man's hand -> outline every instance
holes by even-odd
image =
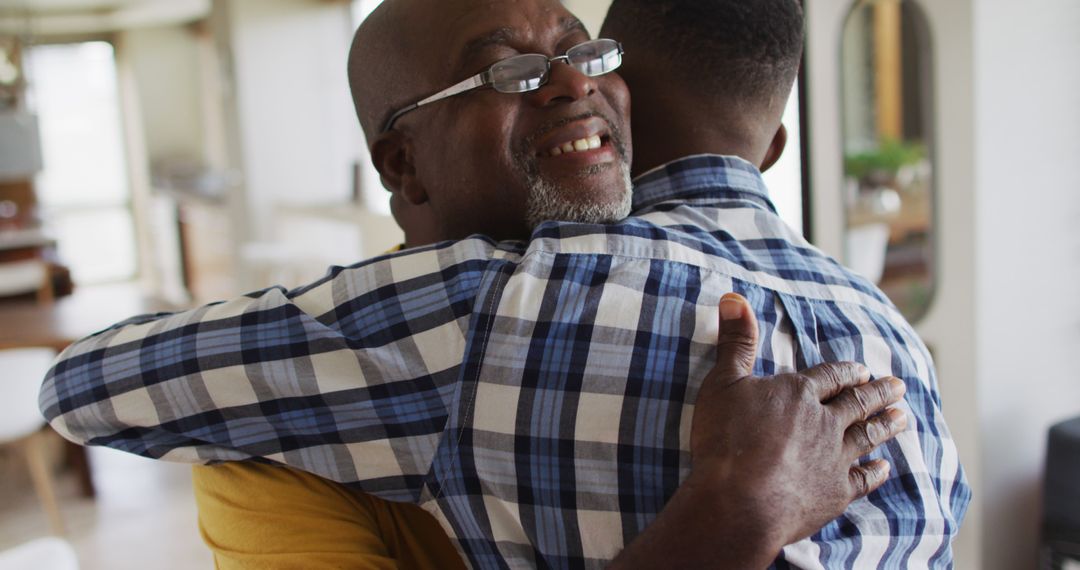
[[[692,471],[708,486],[726,490],[720,501],[748,527],[772,538],[779,547],[809,536],[842,513],[849,503],[870,493],[886,481],[890,467],[883,459],[853,466],[857,460],[905,429],[907,416],[898,409],[885,409],[902,398],[905,388],[902,380],[890,378],[869,382],[869,370],[857,363],[828,363],[801,372],[762,379],[751,377],[758,339],[757,322],[746,300],[733,293],[722,298],[718,363],[704,381],[696,403],[691,435]]]
[[[718,362],[704,380],[696,402],[691,431],[691,473],[656,520],[614,561],[612,568],[664,567],[669,568],[763,568],[771,564],[783,546],[811,535],[839,515],[853,501],[873,491],[886,480],[890,466],[882,460],[855,466],[857,460],[905,429],[906,417],[899,409],[885,409],[903,398],[904,383],[895,377],[869,382],[869,370],[857,363],[827,363],[799,373],[763,378],[751,377],[758,341],[757,320],[745,299],[734,293],[722,298]]]

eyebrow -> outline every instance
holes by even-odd
[[[462,61],[470,61],[487,48],[497,45],[505,45],[514,41],[519,35],[516,29],[509,27],[501,27],[470,40],[464,47]],[[580,31],[588,34],[587,30],[581,21],[573,16],[565,16],[559,22],[560,34],[565,35],[574,31]]]
[[[496,45],[504,45],[512,42],[518,36],[517,31],[510,27],[501,27],[473,39],[468,42],[463,51],[462,61],[470,61],[487,48]]]

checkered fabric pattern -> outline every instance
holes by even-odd
[[[877,377],[896,375],[909,387],[903,405],[911,420],[907,431],[873,454],[893,464],[889,482],[810,538],[786,547],[774,565],[779,568],[902,568],[951,566],[953,539],[971,496],[941,412],[931,358],[911,328],[877,289],[824,255],[779,221],[757,170],[740,159],[705,155],[682,159],[638,178],[634,216],[613,226],[543,223],[528,244],[496,243],[478,238],[397,253],[347,268],[334,268],[325,279],[297,291],[272,289],[180,314],[140,317],[81,341],[63,353],[43,386],[40,406],[56,430],[79,443],[104,445],[150,457],[195,462],[254,458],[291,465],[390,499],[420,503],[437,517],[473,567],[601,568],[650,523],[689,472],[689,423],[700,381],[715,361],[719,297],[733,290],[748,298],[760,319],[762,344],[755,374],[769,375],[839,360],[863,361]]]

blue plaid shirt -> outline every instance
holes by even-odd
[[[79,342],[64,352],[42,386],[41,407],[55,429],[77,442],[107,446],[155,458],[197,462],[256,458],[291,465],[392,500],[417,502],[434,514],[473,567],[602,567],[651,522],[689,472],[689,422],[700,383],[715,360],[719,298],[732,290],[748,298],[760,319],[761,346],[755,374],[771,375],[844,359],[865,363],[876,376],[896,375],[907,383],[908,430],[874,454],[893,464],[889,481],[812,537],[783,549],[777,568],[950,567],[952,542],[971,495],[943,418],[931,358],[914,331],[876,288],[809,245],[778,218],[757,170],[740,159],[705,155],[681,159],[637,180],[634,216],[615,225],[544,223],[527,244],[471,239],[398,253],[331,272],[319,282],[292,292],[276,288],[179,314],[140,317]]]

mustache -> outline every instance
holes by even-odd
[[[607,115],[598,111],[589,111],[574,116],[551,120],[544,123],[531,135],[526,138],[521,146],[521,154],[527,154],[528,150],[534,148],[536,141],[545,136],[553,130],[574,122],[595,117],[604,121],[608,130],[610,141],[617,152],[624,161],[628,159],[626,150],[625,137],[622,129]]]

